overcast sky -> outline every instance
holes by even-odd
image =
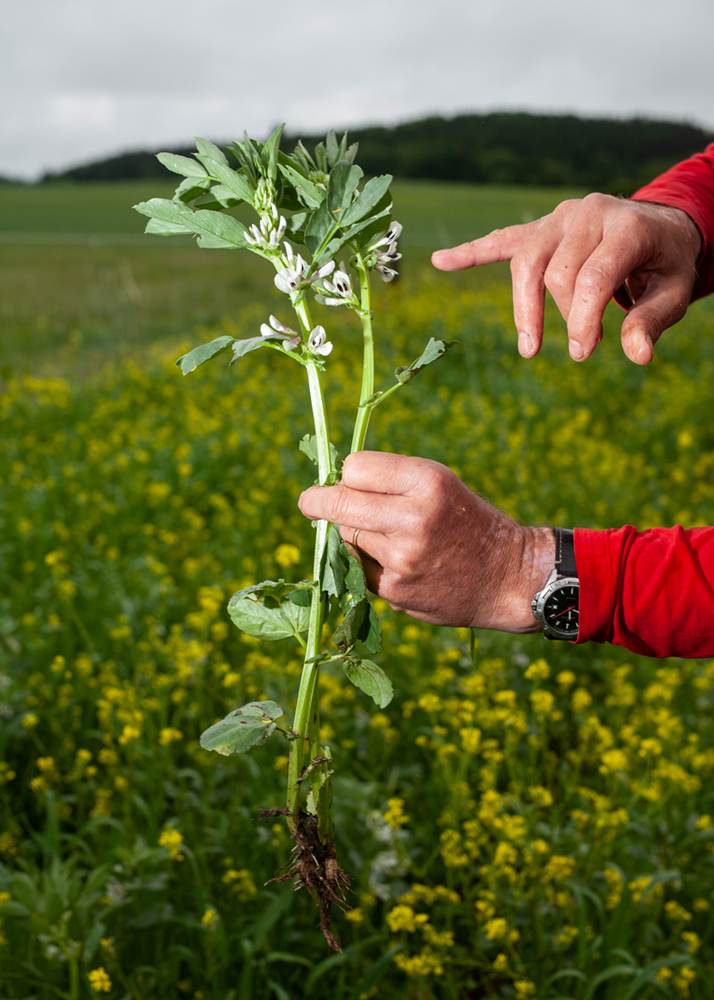
[[[588,115],[627,116],[636,115],[694,121],[714,130],[714,0],[465,0],[250,0],[0,0],[0,174],[34,179],[44,171],[81,163],[120,151],[190,143],[195,135],[230,140],[246,130],[261,138],[283,120],[291,132],[403,121],[429,114],[498,110],[571,111]]]

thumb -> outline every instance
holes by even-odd
[[[538,231],[542,224],[543,218],[526,224],[517,225],[494,231],[483,237],[455,247],[436,251],[432,255],[432,264],[443,271],[451,271],[498,262],[510,260],[525,242]]]

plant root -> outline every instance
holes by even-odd
[[[294,880],[294,891],[305,887],[320,908],[320,928],[329,948],[340,953],[341,947],[332,930],[330,913],[333,904],[337,904],[343,911],[347,908],[344,895],[351,878],[339,868],[334,842],[323,844],[319,839],[317,817],[301,811],[297,827],[292,835],[295,845],[286,871],[271,881],[282,882]]]

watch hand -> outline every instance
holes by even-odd
[[[577,608],[577,606],[573,605],[557,615],[553,616],[553,620],[563,615],[564,614]]]

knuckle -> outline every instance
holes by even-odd
[[[602,261],[592,261],[585,264],[581,270],[578,279],[578,290],[589,295],[597,294],[613,289],[614,280],[611,269]]]
[[[512,276],[516,278],[526,275],[537,267],[538,263],[533,253],[527,246],[523,246],[516,251],[511,260],[510,267]]]

